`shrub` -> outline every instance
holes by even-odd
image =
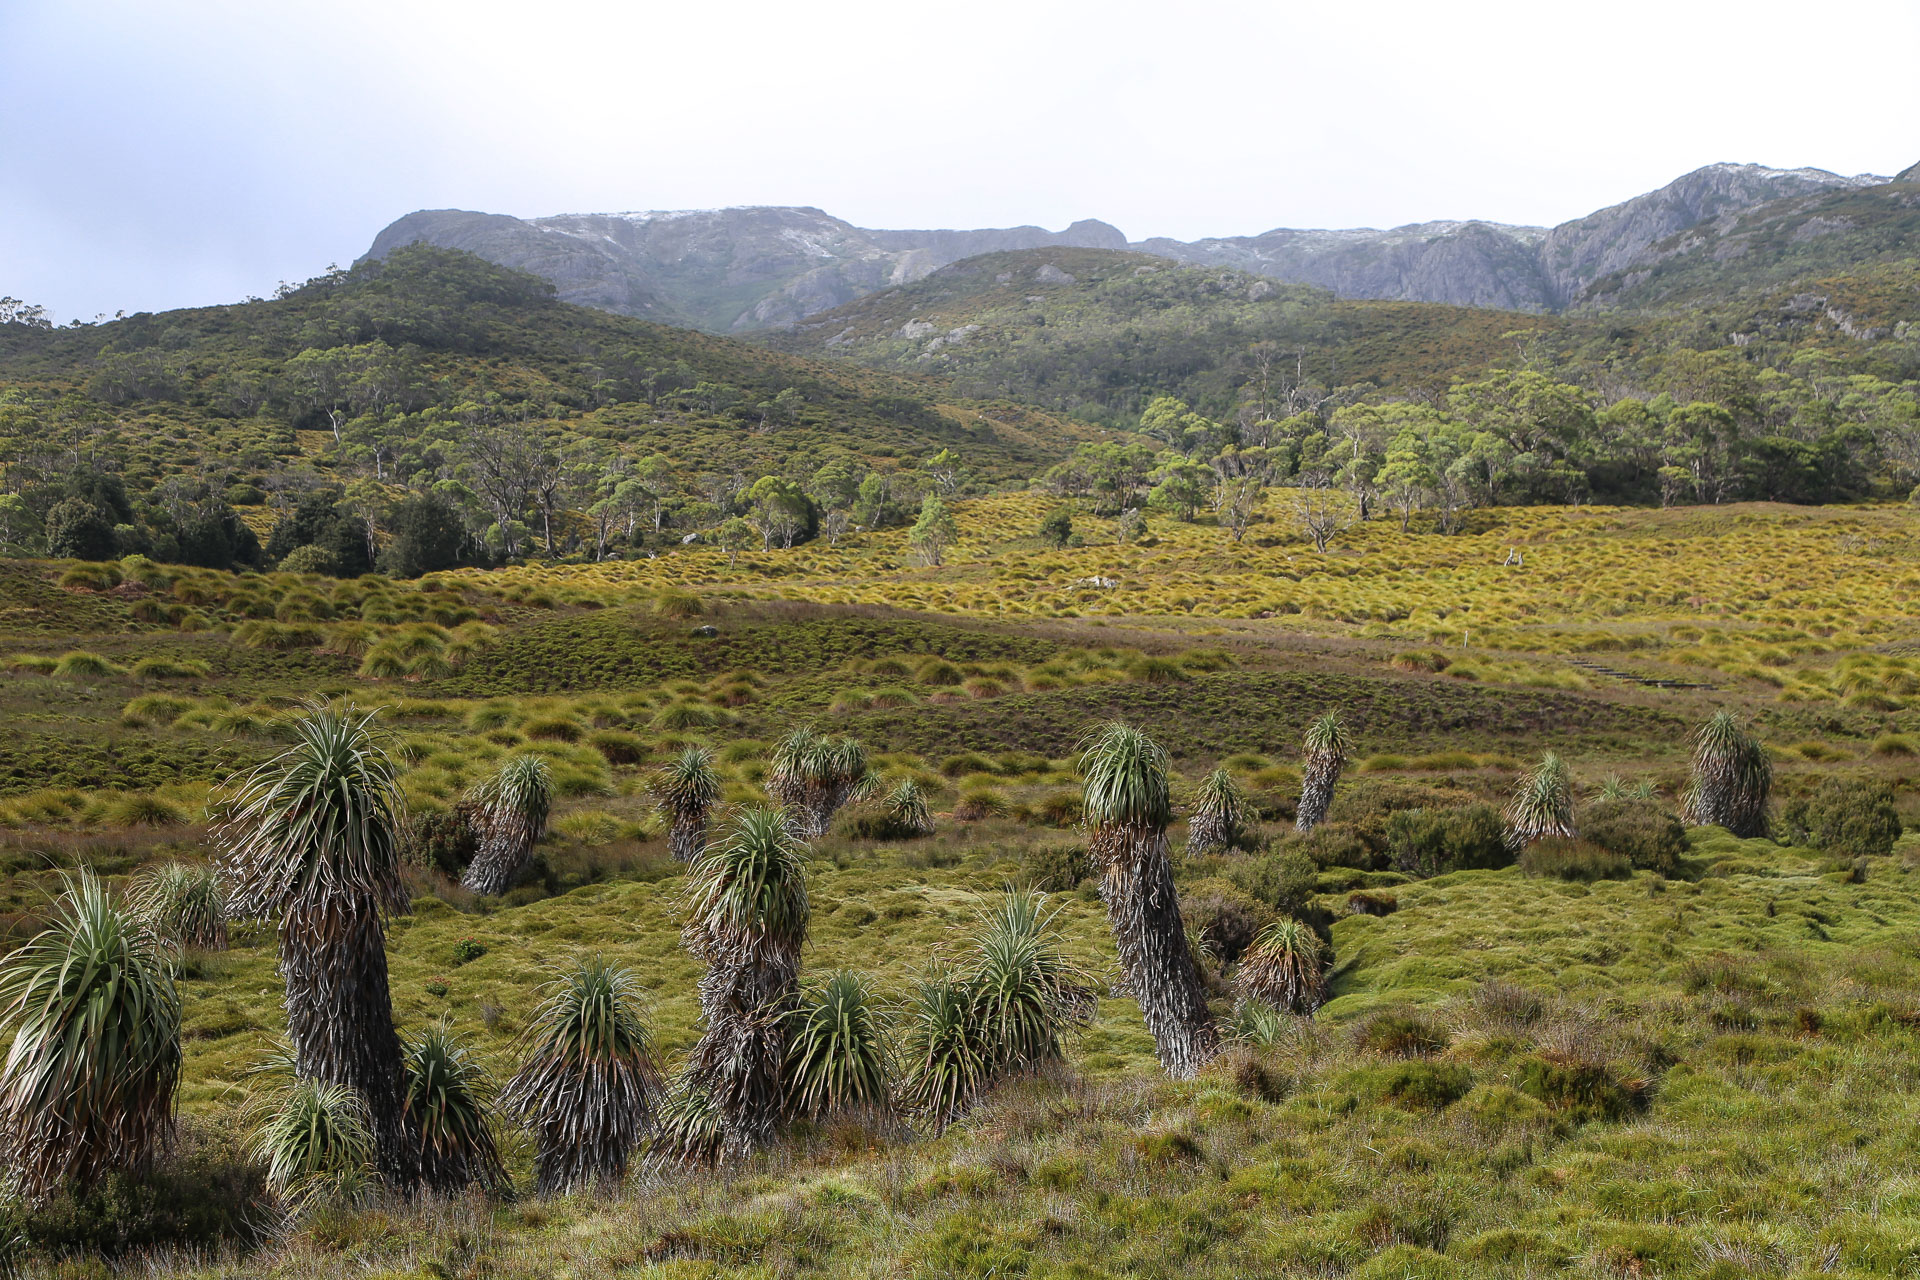
[[[1434,1054],[1444,1049],[1448,1043],[1447,1035],[1415,1011],[1404,1009],[1390,1009],[1373,1014],[1357,1024],[1354,1031],[1355,1040],[1359,1047],[1368,1051],[1394,1057],[1419,1057]]]
[[[465,810],[410,812],[403,826],[402,858],[407,864],[425,869],[436,869],[451,877],[457,877],[473,859],[477,851],[478,837]]]
[[[1496,868],[1512,864],[1512,853],[1505,840],[1502,816],[1491,805],[1477,803],[1451,809],[1405,809],[1392,812],[1385,823],[1385,836],[1395,869],[1417,877],[1430,877],[1462,870]]]
[[[600,753],[610,764],[618,766],[633,766],[644,762],[648,755],[647,744],[636,735],[622,731],[609,729],[593,732],[587,736],[586,742]]]
[[[1032,888],[1047,892],[1064,892],[1072,890],[1087,878],[1091,869],[1086,849],[1080,844],[1038,845],[1026,851],[1022,860],[1024,879]]]
[[[455,966],[463,965],[484,956],[488,950],[486,945],[471,937],[458,939],[453,945],[452,950]]]
[[[1057,791],[1042,797],[1029,810],[1032,821],[1038,824],[1061,829],[1072,828],[1079,825],[1083,814],[1082,797],[1075,791]]]
[[[1832,777],[1824,780],[1811,796],[1792,800],[1783,810],[1782,819],[1790,832],[1833,856],[1847,858],[1886,855],[1903,830],[1894,806],[1892,789],[1886,782],[1869,778]]]
[[[1367,1069],[1356,1080],[1361,1092],[1377,1100],[1416,1110],[1439,1110],[1464,1097],[1472,1088],[1473,1078],[1469,1068],[1458,1064],[1414,1060]]]
[[[1518,857],[1517,864],[1525,875],[1537,877],[1550,877],[1579,882],[1626,878],[1632,874],[1632,864],[1627,857],[1578,838],[1550,837],[1530,844]]]
[[[1517,1073],[1516,1086],[1521,1092],[1546,1104],[1549,1108],[1578,1122],[1593,1119],[1619,1120],[1642,1107],[1647,1097],[1644,1082],[1621,1079],[1607,1064],[1567,1054],[1546,1051],[1523,1060]]]
[[[1311,902],[1319,867],[1303,848],[1322,827],[1303,839],[1289,838],[1279,852],[1238,864],[1229,870],[1228,879],[1250,897],[1282,914],[1300,915]]]
[[[1634,868],[1671,876],[1678,868],[1680,858],[1687,850],[1684,826],[1677,817],[1652,800],[1624,797],[1599,800],[1583,808],[1578,825],[1585,840],[1606,851],[1625,857]]]
[[[1212,878],[1195,882],[1182,896],[1180,902],[1181,916],[1189,930],[1196,932],[1204,939],[1210,952],[1224,964],[1236,963],[1259,934],[1274,920],[1274,908],[1227,880]]]

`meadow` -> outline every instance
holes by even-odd
[[[1025,492],[956,503],[960,537],[937,567],[917,562],[901,529],[737,555],[704,546],[599,564],[446,571],[415,582],[110,563],[11,561],[1,574],[0,925],[14,944],[38,930],[63,874],[88,866],[119,886],[159,861],[203,861],[227,780],[283,749],[313,698],[379,709],[411,814],[447,813],[508,757],[532,753],[551,771],[554,812],[526,876],[498,898],[463,890],[456,868],[415,855],[387,943],[395,1021],[406,1035],[444,1019],[497,1081],[514,1071],[542,982],[579,955],[602,952],[639,975],[660,1059],[678,1063],[699,1036],[698,961],[681,945],[688,890],[648,784],[685,747],[713,749],[725,813],[765,800],[774,745],[799,725],[860,739],[883,789],[911,779],[936,811],[930,837],[871,839],[876,800],[852,804],[805,852],[812,917],[801,982],[861,971],[896,1018],[914,980],[963,947],[979,914],[1007,884],[1047,890],[1066,953],[1098,977],[1099,1004],[1059,1065],[1001,1085],[946,1131],[861,1113],[800,1122],[743,1168],[630,1177],[620,1188],[553,1198],[530,1193],[531,1142],[503,1132],[517,1195],[317,1206],[263,1239],[181,1231],[172,1194],[122,1183],[15,1222],[22,1267],[48,1275],[311,1276],[1744,1276],[1920,1273],[1920,1182],[1909,1136],[1919,1106],[1920,836],[1858,852],[1805,811],[1824,786],[1885,786],[1901,820],[1915,820],[1920,680],[1909,601],[1920,580],[1907,507],[1494,508],[1453,536],[1354,520],[1317,554],[1278,489],[1240,542],[1212,523],[1159,519],[1124,543],[1113,522],[1075,513],[1076,546],[1048,547],[1036,533],[1055,501]],[[1228,1047],[1193,1080],[1168,1080],[1120,966],[1088,862],[1077,751],[1089,730],[1118,717],[1165,743],[1182,816],[1217,765],[1245,789],[1249,816],[1236,847],[1177,859],[1176,885]],[[1662,815],[1680,803],[1692,730],[1718,709],[1749,723],[1773,764],[1777,841],[1695,825],[1647,856],[1584,845],[1566,864],[1432,865],[1408,816],[1498,809],[1544,749],[1567,758],[1581,819],[1641,783]],[[184,954],[181,1175],[260,1193],[244,1153],[242,1107],[285,1024],[272,925],[236,921],[229,949]],[[1308,1016],[1237,1016],[1233,966],[1253,932],[1289,913],[1318,923],[1332,945],[1326,1002]],[[1295,835],[1303,733],[1329,709],[1345,716],[1355,747],[1325,825]],[[113,1231],[125,1253],[73,1252]]]

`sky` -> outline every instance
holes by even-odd
[[[1194,0],[1171,3],[975,0],[964,6],[857,0],[661,0],[426,3],[409,0],[0,0],[0,293],[46,305],[58,320],[240,300],[353,260],[388,222],[416,208],[465,208],[521,215],[759,204],[812,205],[869,228],[1049,226],[1097,216],[1136,238],[1252,234],[1278,226],[1386,226],[1451,217],[1549,225],[1612,204],[1716,160],[1891,174],[1920,160],[1920,118],[1911,101],[1911,56],[1920,46],[1920,0],[1513,2]]]

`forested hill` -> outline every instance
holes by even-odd
[[[280,509],[314,487],[362,488],[367,509],[431,487],[469,509],[468,531],[589,506],[641,461],[672,472],[677,496],[706,492],[721,506],[763,474],[807,477],[836,459],[858,480],[869,471],[910,473],[942,449],[960,452],[977,483],[1022,479],[1066,454],[1093,429],[1018,405],[961,401],[923,380],[776,353],[736,341],[556,302],[546,281],[450,250],[415,245],[309,282],[273,300],[129,317],[96,326],[0,325],[0,546],[12,553],[45,549],[49,510],[74,496],[121,530],[123,544],[221,563],[221,549],[191,550],[198,540],[245,541],[240,524],[264,533]],[[499,480],[503,454],[518,474]]]

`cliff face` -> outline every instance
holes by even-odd
[[[1271,230],[1258,235],[1185,242],[1155,238],[1130,245],[1119,229],[1095,220],[1080,221],[1057,233],[1033,226],[977,230],[869,230],[806,207],[758,207],[695,211],[565,215],[532,219],[450,210],[410,213],[382,231],[368,253],[375,257],[416,240],[459,249],[550,279],[563,300],[673,324],[724,332],[786,326],[889,286],[910,283],[945,265],[976,255],[1048,247],[1128,249],[1196,265],[1229,267],[1285,281],[1318,285],[1347,297],[1420,301],[1530,311],[1553,311],[1618,301],[1619,280],[1673,253],[1672,237],[1776,202],[1846,193],[1888,181],[1869,175],[1845,177],[1820,170],[1717,164],[1695,171],[1655,191],[1553,228],[1513,226],[1481,221],[1424,223],[1386,230]]]
[[[982,253],[1051,246],[1125,248],[1125,238],[1117,229],[1089,219],[1054,233],[1034,226],[984,230],[868,231],[811,208],[759,207],[701,211],[565,215],[527,220],[465,211],[425,211],[407,215],[381,232],[368,253],[374,258],[416,240],[470,251],[496,262],[547,277],[563,300],[645,318],[721,332],[784,325],[893,284],[912,282],[948,263]]]

